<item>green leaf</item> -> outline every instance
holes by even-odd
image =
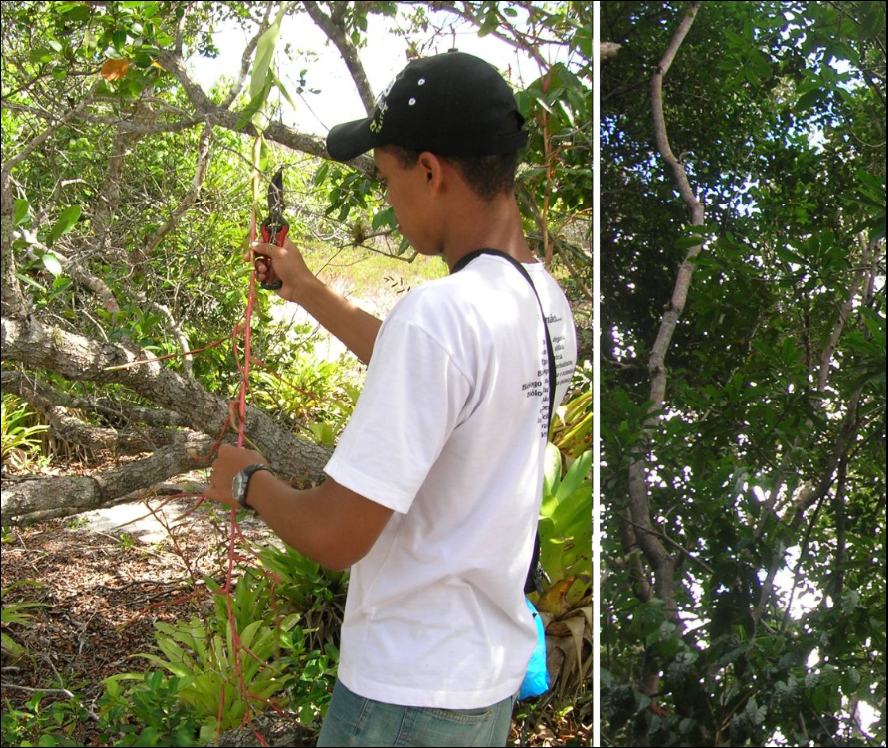
[[[395,227],[395,221],[394,210],[391,206],[385,209],[377,212],[374,216],[372,222],[372,226],[373,230],[378,230],[380,227],[385,226]]]
[[[49,243],[53,242],[72,229],[79,219],[82,211],[81,205],[72,205],[62,211],[59,217],[50,230],[49,235]]]
[[[29,58],[31,62],[37,64],[49,62],[54,59],[54,55],[52,51],[45,48],[35,48],[29,54]]]
[[[540,513],[542,517],[552,518],[558,506],[558,501],[554,493],[546,491],[541,504]]]
[[[800,255],[786,247],[778,246],[775,249],[775,253],[780,260],[789,263],[803,266],[807,264],[806,260]]]
[[[759,78],[764,79],[770,78],[772,73],[770,61],[762,53],[754,49],[750,54],[749,63],[752,67]]]
[[[297,108],[295,103],[286,89],[272,69],[271,71],[269,71],[273,81],[274,86],[278,89],[294,110]]]
[[[28,217],[29,211],[29,203],[27,199],[15,199],[15,217],[14,221],[15,225],[20,225]]]
[[[675,242],[674,245],[676,249],[686,250],[702,244],[703,240],[700,236],[694,235],[696,236],[687,236],[678,238]]]
[[[279,11],[275,20],[260,38],[257,44],[252,73],[250,87],[251,100],[255,100],[270,85],[269,70],[280,34],[280,24],[289,3],[284,3]]]
[[[139,655],[141,657],[149,660],[173,673],[173,674],[183,678],[189,677],[193,675],[189,668],[179,663],[172,663],[156,655],[148,653]]]
[[[251,647],[253,640],[258,629],[264,625],[264,621],[258,619],[247,626],[240,635],[241,642],[244,647]]]
[[[83,4],[78,4],[63,13],[64,17],[67,22],[79,24],[88,21],[91,16],[90,8]]]
[[[886,178],[872,174],[862,169],[858,169],[856,173],[857,179],[884,196],[886,189]]]
[[[546,493],[554,495],[557,493],[560,482],[562,467],[562,457],[560,452],[555,445],[549,442],[546,448],[544,462],[544,484]]]
[[[47,252],[42,255],[41,260],[46,270],[56,277],[60,276],[63,272],[63,268],[57,255],[51,252]]]
[[[591,486],[583,487],[571,494],[565,495],[555,509],[551,516],[556,525],[556,532],[559,537],[570,538],[575,538],[591,533],[591,519],[592,507]]]
[[[330,165],[329,161],[325,161],[318,169],[314,175],[312,179],[312,184],[316,186],[320,185],[327,177],[329,171]]]
[[[749,45],[746,39],[729,28],[725,28],[722,32],[731,45],[736,48],[741,50],[746,48]]]
[[[263,107],[267,96],[267,91],[263,90],[257,97],[251,99],[250,101],[239,114],[235,127],[236,130],[240,130],[246,126],[249,122],[253,121],[257,118],[258,114]],[[258,126],[257,129],[264,129]]]
[[[145,51],[141,51],[133,57],[133,65],[142,69],[147,69],[152,65],[153,59],[150,54],[146,53]]]
[[[818,87],[812,89],[800,97],[796,105],[798,111],[802,112],[813,107],[813,106],[821,101],[824,92]]]
[[[41,293],[45,293],[46,289],[41,285],[31,278],[21,273],[16,272],[15,275],[17,279],[31,286],[37,290]]]
[[[758,708],[755,697],[751,697],[746,706],[745,711],[746,716],[752,724],[757,726],[763,723],[767,715],[767,707],[764,705]]]
[[[556,493],[559,502],[572,495],[579,489],[582,483],[586,480],[590,473],[592,465],[593,455],[590,450],[581,454],[574,462],[565,475]]]
[[[499,24],[499,19],[495,11],[491,11],[485,18],[480,27],[477,33],[478,37],[483,37],[489,34],[496,29]]]

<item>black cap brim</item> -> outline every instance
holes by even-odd
[[[334,160],[342,162],[349,161],[371,150],[379,145],[370,129],[372,117],[336,125],[329,131],[326,144],[329,156]]]

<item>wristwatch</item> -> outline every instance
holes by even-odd
[[[269,466],[262,464],[253,464],[246,467],[236,474],[232,481],[231,491],[234,498],[240,506],[246,509],[254,509],[248,505],[246,500],[249,482],[250,477],[256,472],[260,470],[265,470],[272,472]]]

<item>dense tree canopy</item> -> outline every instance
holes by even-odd
[[[602,38],[621,47],[602,69],[602,420],[605,529],[602,640],[603,733],[606,745],[879,745],[885,742],[886,589],[885,584],[885,2],[735,3],[603,2]]]

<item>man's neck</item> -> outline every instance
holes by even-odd
[[[479,200],[469,204],[460,214],[460,221],[454,224],[446,237],[443,252],[444,258],[451,270],[459,260],[472,251],[483,248],[489,248],[501,250],[521,262],[527,263],[536,262],[524,235],[517,204],[513,196],[504,196],[488,203]]]

